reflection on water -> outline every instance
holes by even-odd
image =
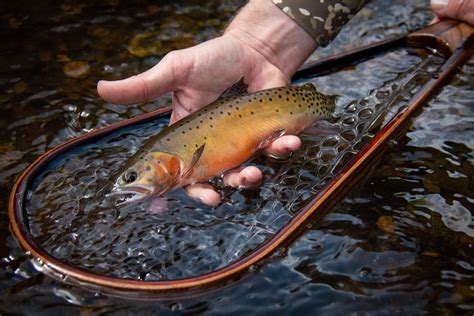
[[[0,311],[28,313],[133,313],[146,312],[271,313],[283,310],[287,313],[306,313],[343,314],[347,312],[438,312],[453,313],[474,310],[472,212],[474,199],[473,174],[473,134],[474,66],[472,62],[426,106],[414,123],[403,144],[394,147],[364,183],[325,217],[323,222],[314,225],[292,244],[275,255],[249,277],[216,292],[185,300],[177,299],[162,303],[136,303],[101,296],[61,284],[37,272],[19,249],[8,230],[6,201],[15,177],[31,162],[49,148],[82,133],[156,108],[169,102],[167,96],[146,104],[129,107],[105,104],[95,95],[95,82],[100,78],[120,78],[148,68],[168,50],[200,42],[217,34],[239,3],[214,1],[184,1],[179,4],[135,2],[126,4],[115,0],[97,3],[45,2],[40,6],[25,2],[0,4],[0,18],[5,26],[2,30],[2,72],[0,83],[4,94],[0,96],[0,189],[3,197],[0,227]],[[427,1],[403,0],[373,0],[369,6],[348,25],[347,31],[339,36],[335,44],[312,57],[424,26],[431,18]],[[314,79],[319,89],[328,94],[343,90],[337,104],[341,111],[353,101],[367,98],[374,103],[381,95],[370,95],[375,88],[388,87],[404,79],[395,75],[409,70],[420,61],[411,54],[396,52],[358,67],[359,76],[351,76],[350,71],[328,77]],[[203,208],[179,210],[189,216],[198,216],[200,221],[207,216],[223,217],[227,215]],[[304,172],[294,176],[306,182],[314,181],[312,173]],[[244,199],[253,202],[259,197],[249,192]],[[98,224],[109,220],[102,216],[99,221],[92,217],[89,223]],[[95,213],[82,203],[80,211]],[[74,214],[61,214],[63,220],[72,219]],[[241,195],[229,192],[229,202]],[[236,209],[230,216],[247,215]],[[184,217],[174,216],[167,219],[176,221]],[[92,180],[83,174],[84,183]],[[108,172],[98,167],[96,172]]]

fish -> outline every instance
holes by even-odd
[[[329,96],[319,93],[313,84],[309,83],[301,86],[280,87],[231,97],[221,98],[165,128],[147,140],[141,149],[126,162],[114,182],[113,193],[134,194],[133,200],[155,195],[160,196],[174,189],[199,182],[204,182],[229,170],[239,166],[255,155],[257,151],[283,135],[297,135],[313,125],[316,120],[330,118],[335,109],[335,96]]]

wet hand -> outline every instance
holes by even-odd
[[[431,5],[434,12],[437,16],[432,22],[436,22],[440,20],[440,18],[450,18],[460,20],[470,24],[470,25],[474,26],[474,1],[470,0],[432,0]]]

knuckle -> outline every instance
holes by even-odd
[[[453,17],[456,18],[461,18],[469,13],[473,8],[469,8],[473,5],[473,2],[468,0],[452,0],[449,2],[448,9],[448,14]]]

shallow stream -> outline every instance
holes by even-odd
[[[142,105],[126,106],[107,104],[96,95],[95,84],[101,78],[121,78],[145,70],[158,61],[167,51],[195,44],[217,35],[242,1],[182,1],[177,4],[109,1],[103,2],[45,2],[40,6],[25,2],[0,4],[3,37],[0,84],[4,93],[0,98],[0,193],[3,197],[0,202],[0,312],[69,314],[158,312],[165,313],[269,313],[273,312],[343,314],[350,312],[377,313],[473,312],[474,308],[473,261],[474,157],[474,65],[472,61],[423,108],[403,142],[394,146],[364,181],[320,222],[313,225],[291,244],[274,255],[244,278],[217,291],[163,301],[136,302],[113,298],[62,284],[37,271],[17,245],[8,228],[7,201],[14,180],[31,162],[47,150],[75,136],[168,105],[169,95]],[[179,189],[167,196],[168,212],[150,214],[148,204],[119,208],[112,207],[102,198],[113,170],[139,147],[144,140],[167,122],[163,118],[134,129],[121,131],[53,166],[32,194],[28,207],[29,223],[35,240],[53,255],[77,266],[108,275],[147,280],[171,279],[209,272],[230,263],[257,246],[281,228],[302,205],[402,106],[420,83],[431,77],[442,60],[437,56],[401,48],[334,74],[300,80],[297,84],[312,81],[321,92],[338,95],[336,117],[332,122],[339,130],[325,137],[304,136],[304,146],[290,161],[280,162],[259,158],[253,162],[263,168],[265,178],[262,187],[254,192],[223,189],[224,203],[213,210],[189,199]],[[374,0],[351,21],[330,47],[316,51],[312,59],[420,28],[428,24],[432,16],[426,1],[394,1]]]

